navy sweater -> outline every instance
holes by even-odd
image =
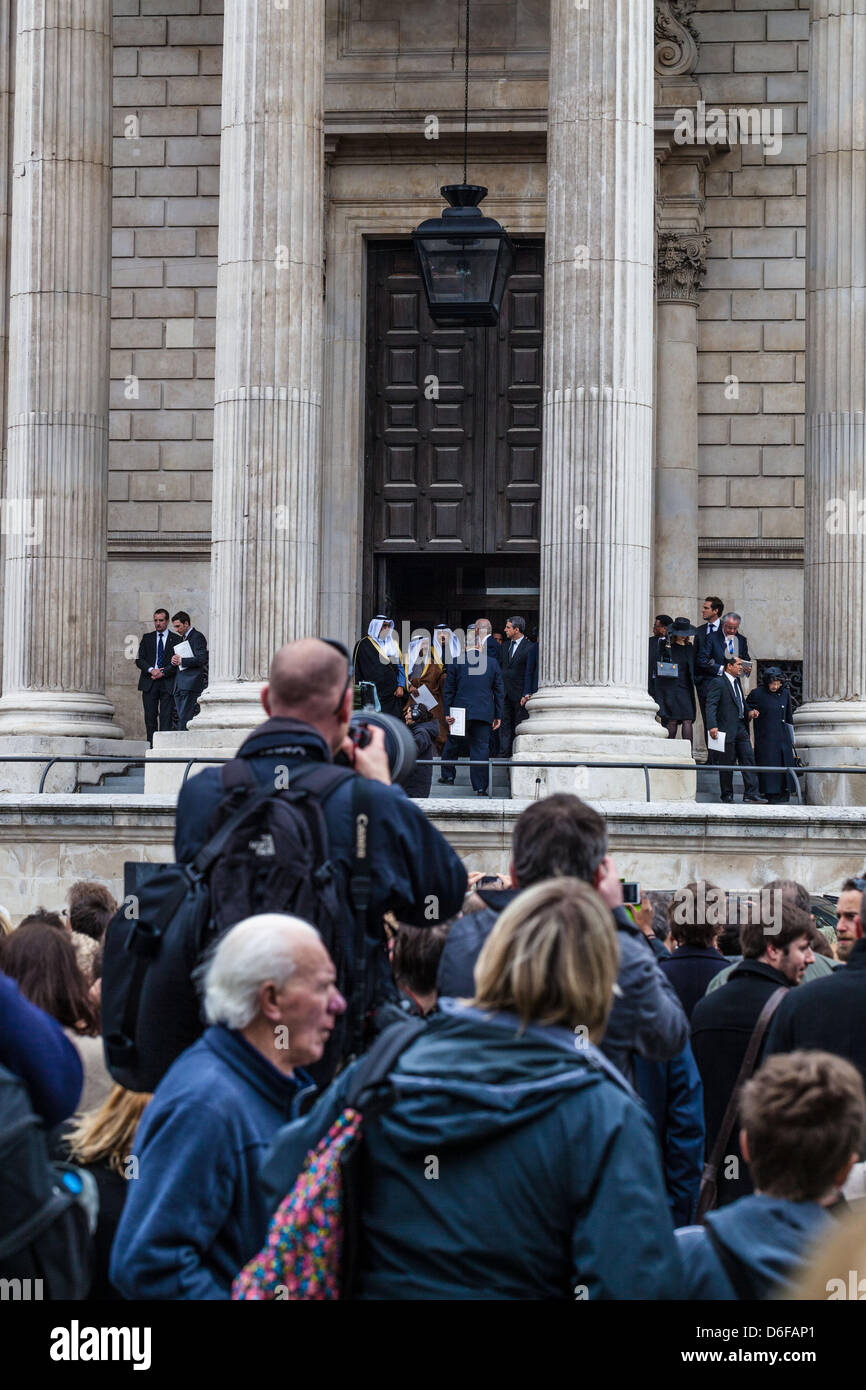
[[[144,1113],[134,1145],[139,1175],[127,1183],[126,1201],[113,1246],[110,1270],[110,1281],[126,1299],[229,1299],[233,1278],[264,1243],[270,1213],[259,1182],[260,1164],[275,1133],[294,1114],[294,1103],[308,1080],[304,1073],[285,1077],[238,1033],[221,1026],[211,1028],[170,1067]]]

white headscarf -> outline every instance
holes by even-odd
[[[460,655],[460,643],[458,638],[448,626],[444,624],[436,627],[433,640],[434,653],[443,665],[447,661],[455,661]],[[442,639],[442,633],[448,633],[448,649],[447,654],[443,654]]]
[[[381,650],[387,657],[399,660],[400,655],[399,650],[393,634],[393,620],[383,615],[377,615],[369,624],[367,634],[371,639],[379,645]],[[389,628],[388,635],[381,640],[379,636],[386,624]]]
[[[430,655],[430,645],[428,637],[425,634],[414,638],[410,642],[407,655],[407,663],[408,673],[412,672],[420,656],[429,659]]]

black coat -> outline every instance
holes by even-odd
[[[392,660],[383,663],[379,649],[366,634],[356,645],[353,655],[354,677],[355,682],[370,682],[375,685],[382,711],[397,717],[401,716],[400,698],[394,694],[401,685],[405,689],[404,673],[399,663]]]
[[[782,1002],[772,1021],[766,1047],[766,1054],[791,1052],[796,1049],[824,1050],[845,1058],[858,1068],[866,1087],[866,939],[862,938],[855,943],[846,966],[825,977],[801,986]]]
[[[705,691],[706,703],[706,731],[716,728],[726,734],[726,753],[741,721],[739,708],[733,688],[726,675],[716,678],[708,684]],[[744,716],[746,707],[744,698],[743,702]]]
[[[701,624],[694,638],[695,656],[694,680],[699,692],[704,693],[703,687],[719,674],[719,668],[724,665],[725,653],[725,641],[721,626],[715,631],[707,634],[707,624]]]
[[[186,641],[190,644],[194,657],[183,659],[181,665],[175,667],[175,689],[193,692],[197,695],[203,690],[207,682],[208,664],[209,658],[206,637],[199,631],[191,627],[184,638],[176,638],[176,644]]]
[[[504,689],[502,675],[498,661],[490,660],[473,666],[464,661],[449,665],[446,669],[443,703],[446,716],[450,715],[452,706],[465,709],[467,722],[471,720],[481,720],[492,725],[494,719],[501,719],[504,705]]]
[[[656,672],[652,694],[659,707],[659,713],[662,720],[681,722],[695,719],[696,713],[694,674],[695,652],[692,644],[666,643],[666,639],[656,639],[656,655],[653,662],[653,668]],[[657,662],[674,662],[678,669],[677,676],[658,676],[656,668]]]
[[[500,650],[500,655],[505,693],[512,701],[519,702],[524,693],[526,670],[531,645],[525,635],[514,651],[513,655],[509,656],[510,642],[505,639]]]
[[[758,718],[753,721],[755,761],[758,765],[793,767],[794,761],[792,741],[786,726],[792,724],[793,716],[790,693],[784,688],[774,693],[761,685],[750,693],[746,701],[748,708],[758,710]],[[793,777],[786,773],[758,773],[761,795],[772,796],[790,793]]]
[[[436,740],[438,733],[438,723],[432,720],[427,720],[410,728],[416,747],[416,755],[419,760],[429,760],[437,757]],[[416,765],[409,777],[403,783],[403,790],[408,797],[415,799],[423,799],[430,796],[432,783],[433,766],[425,761],[424,765]]]
[[[681,945],[666,959],[660,959],[660,966],[676,992],[687,1016],[690,1020],[697,1001],[702,999],[711,980],[729,964],[727,960],[716,948]]]
[[[777,988],[791,986],[786,977],[769,965],[757,960],[744,960],[732,971],[725,984],[697,1002],[691,1017],[691,1045],[703,1083],[707,1157],[711,1153],[748,1046],[749,1040],[766,1001]],[[725,1178],[724,1161],[720,1167],[718,1185],[719,1205],[724,1205],[753,1191],[748,1168],[739,1151],[738,1128],[736,1124],[726,1153],[739,1157],[739,1177]],[[768,1041],[766,1034],[762,1051],[758,1056],[756,1070]]]
[[[161,665],[166,674],[160,679],[155,681],[148,672],[156,666],[157,634],[155,630],[144,635],[139,646],[136,665],[140,671],[138,691],[147,692],[159,686],[165,686],[173,688],[177,669],[171,665],[172,652],[179,639],[175,633],[167,631],[163,634],[165,640]]]

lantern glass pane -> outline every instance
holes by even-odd
[[[483,303],[489,300],[493,287],[499,248],[499,238],[452,239],[438,237],[421,239],[422,263],[427,281],[431,303],[442,304],[462,304]]]

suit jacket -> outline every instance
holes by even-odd
[[[489,724],[502,717],[504,704],[504,690],[502,673],[498,661],[488,661],[483,668],[462,661],[447,666],[443,702],[446,714],[451,714],[452,705],[466,710],[466,720],[482,720]]]
[[[526,663],[523,696],[530,696],[538,690],[539,679],[538,674],[538,644],[533,642],[530,645]]]
[[[734,654],[739,656],[743,661],[750,662],[752,659],[748,647],[748,640],[744,633],[740,631],[733,640],[734,642]],[[723,633],[723,644],[726,650],[728,640]]]
[[[702,624],[694,638],[695,656],[695,666],[694,677],[696,686],[702,694],[706,694],[704,687],[713,679],[719,676],[719,668],[724,665],[725,653],[725,641],[721,626],[715,631],[708,635],[706,624]]]
[[[708,731],[714,727],[726,733],[728,739],[733,738],[741,719],[735,693],[727,676],[720,676],[711,681],[707,687],[706,696],[706,726]],[[743,704],[745,708],[745,698]]]
[[[208,650],[205,636],[194,628],[189,628],[185,638],[176,638],[176,644],[185,641],[189,642],[193,650],[193,657],[183,659],[181,666],[172,668],[176,671],[175,689],[198,693],[205,687],[208,663]]]
[[[501,646],[491,634],[485,641],[484,648],[488,662],[494,660],[501,666],[503,663],[503,652],[505,648],[505,643]]]
[[[156,666],[157,634],[155,630],[144,635],[140,643],[136,664],[140,671],[138,691],[147,692],[160,685],[174,686],[176,668],[171,665],[171,656],[178,639],[175,633],[167,631],[163,634],[165,641],[161,666],[165,673],[164,677],[156,681],[149,675],[149,671]]]
[[[519,702],[524,693],[526,669],[531,645],[525,635],[514,651],[513,655],[509,657],[510,643],[507,639],[503,642],[500,653],[505,694],[513,701]]]

